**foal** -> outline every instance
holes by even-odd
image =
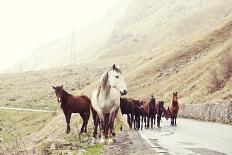
[[[86,96],[85,95],[79,96],[74,96],[68,93],[63,89],[63,85],[61,86],[55,86],[57,87],[52,86],[55,91],[55,95],[56,93],[58,103],[61,103],[61,108],[63,111],[66,119],[67,127],[66,133],[70,133],[70,124],[71,114],[74,113],[79,113],[82,118],[83,122],[81,129],[81,133],[85,132],[86,134],[87,130],[87,126],[90,115],[91,100]]]

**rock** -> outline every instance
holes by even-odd
[[[50,147],[50,150],[55,150],[56,148],[56,147],[55,143],[52,143]]]
[[[8,97],[8,100],[11,101],[16,101],[17,98],[15,97]]]

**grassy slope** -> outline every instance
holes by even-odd
[[[79,95],[81,93],[80,90],[94,81],[95,77],[99,77],[102,71],[104,70],[105,66],[98,66],[100,67],[82,65],[82,66],[69,67],[63,68],[57,68],[49,70],[40,71],[34,72],[29,72],[14,74],[6,74],[0,75],[0,106],[16,107],[25,108],[45,109],[52,110],[56,110],[59,106],[56,101],[56,97],[52,88],[52,85],[59,85],[63,84],[65,89],[69,92],[75,95]]]
[[[149,96],[153,92],[159,99],[163,99],[167,101],[170,101],[172,91],[176,91],[180,92],[180,96],[183,100],[183,102],[191,102],[195,101],[204,102],[208,100],[216,100],[214,101],[220,100],[224,96],[228,96],[232,91],[229,87],[231,82],[229,81],[224,88],[219,92],[212,94],[208,93],[208,86],[210,83],[211,74],[213,73],[210,71],[218,67],[220,57],[224,54],[225,51],[231,48],[232,36],[232,18],[228,18],[224,23],[219,26],[213,28],[200,37],[194,38],[183,43],[179,46],[174,47],[170,48],[164,48],[160,50],[164,51],[158,55],[151,56],[151,59],[139,66],[136,70],[132,70],[126,75],[126,79],[129,89],[130,96],[139,97]],[[227,98],[228,100],[232,98]]]
[[[50,118],[54,117],[55,113],[43,113],[39,112],[35,113],[36,112],[20,111],[14,111],[4,110],[0,110],[0,126],[1,126],[0,130],[0,134],[5,142],[10,142],[16,139],[17,138],[24,137],[22,136],[28,135],[41,129],[47,123],[50,121]]]

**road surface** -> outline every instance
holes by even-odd
[[[141,135],[152,147],[156,151],[160,154],[183,155],[196,155],[194,154],[201,155],[223,155],[225,154],[232,155],[232,126],[228,125],[210,122],[205,122],[187,119],[182,119],[178,118],[177,121],[178,126],[174,127],[170,126],[170,122],[163,119],[161,123],[161,128],[149,129],[139,131]]]

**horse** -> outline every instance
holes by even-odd
[[[141,130],[142,129],[142,125],[140,124],[142,124],[140,121],[140,116],[143,116],[144,113],[143,108],[143,102],[142,102],[139,100],[134,100],[134,129],[140,130],[138,129],[140,129],[140,125],[141,125]],[[142,120],[143,122],[143,119]]]
[[[143,109],[145,114],[144,117],[145,127],[148,128],[150,127],[150,120],[151,122],[151,128],[153,128],[153,122],[155,125],[155,122],[156,112],[157,114],[155,105],[156,104],[155,97],[152,95],[151,95],[148,100],[147,102],[144,102]]]
[[[129,126],[126,120],[122,117],[122,113],[120,107],[120,96],[126,95],[127,93],[127,88],[123,78],[122,73],[118,66],[114,64],[111,68],[105,71],[102,75],[96,89],[93,92],[91,100],[92,102],[92,106],[97,113],[100,121],[100,128],[101,138],[100,143],[104,143],[105,142],[105,138],[109,137],[108,141],[109,143],[113,142],[113,129],[115,116],[116,114],[119,119],[125,126],[129,128]]]
[[[134,122],[134,129],[135,129],[139,128],[137,126],[137,121],[136,121],[138,114],[137,114],[139,110],[139,101],[132,98],[120,98],[120,106],[122,114],[126,114],[127,116],[127,121],[131,129],[132,129],[133,125]]]
[[[178,99],[177,92],[173,92],[173,96],[171,105],[169,105],[168,110],[168,112],[171,118],[171,124],[172,126],[176,125],[176,120],[179,108],[178,101]]]
[[[124,98],[120,98],[120,106],[122,114],[122,115],[125,114],[127,115],[127,122],[129,125],[131,129],[132,127],[132,119],[133,121],[132,115],[133,101],[133,99],[129,98],[130,99]]]
[[[169,116],[167,111],[164,107],[164,101],[158,101],[157,105],[156,103],[157,118],[157,127],[160,128],[160,125],[161,117],[165,116],[168,121],[168,118]]]
[[[70,94],[63,89],[63,85],[59,86],[52,86],[52,87],[55,91],[58,103],[61,103],[61,108],[63,111],[66,119],[67,127],[66,131],[67,135],[71,130],[70,125],[70,121],[72,113],[79,113],[83,121],[83,122],[80,133],[86,132],[85,133],[87,132],[87,126],[90,115],[91,101],[88,97],[84,95],[80,96],[74,96]]]

